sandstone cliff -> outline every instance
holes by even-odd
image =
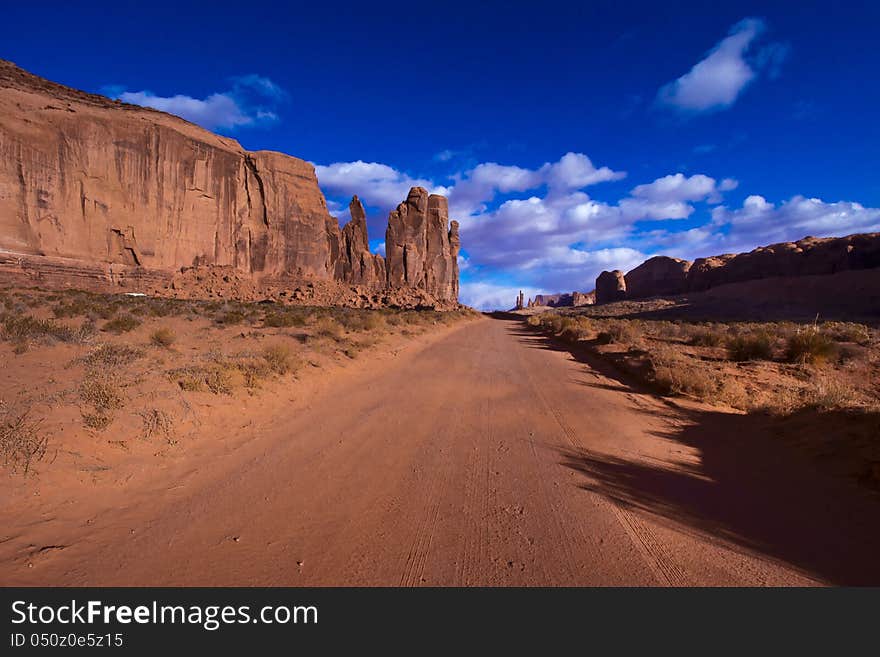
[[[411,288],[425,293],[414,295],[429,305],[457,304],[459,240],[456,221],[449,227],[446,199],[415,188],[404,205],[414,209],[395,218],[388,252],[395,255],[387,272],[383,257],[370,253],[363,207],[357,197],[351,201],[352,220],[343,228],[329,213],[312,165],[294,157],[269,151],[247,152],[234,140],[219,136],[172,115],[86,93],[44,80],[0,59],[0,252],[4,253],[5,272],[28,273],[52,284],[73,284],[64,274],[76,272],[77,285],[99,279],[103,283],[169,280],[183,268],[217,267],[239,273],[253,281],[330,281],[362,287],[367,291]]]
[[[596,278],[595,301],[598,304],[606,303],[620,300],[626,297],[626,282],[623,272],[618,269],[613,271],[604,271]]]
[[[838,238],[823,238],[807,237],[796,242],[780,243],[758,248],[746,253],[721,255],[698,259],[693,262],[662,256],[653,257],[629,272],[621,283],[619,272],[602,272],[597,279],[597,303],[603,303],[624,298],[637,299],[659,296],[668,296],[703,291],[723,285],[779,277],[785,278],[836,274],[841,272],[876,268],[880,267],[880,233],[852,235]]]
[[[411,287],[427,291],[441,299],[458,299],[458,267],[457,260],[460,244],[457,221],[449,223],[447,198],[429,193],[423,188],[414,186],[410,191],[407,199],[390,213],[386,235],[386,265],[389,288]]]

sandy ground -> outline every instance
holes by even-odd
[[[609,377],[600,364],[586,365],[518,321],[485,318],[419,337],[396,351],[379,353],[319,381],[259,419],[243,419],[179,460],[127,481],[20,492],[0,508],[0,583],[11,585],[778,585],[880,583],[880,500],[843,479],[826,476],[752,424],[750,417],[692,403],[663,400]]]

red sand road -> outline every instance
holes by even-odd
[[[0,580],[7,585],[778,585],[880,582],[879,501],[848,482],[819,475],[806,460],[763,433],[752,418],[688,404],[673,404],[618,382],[513,320],[481,319],[444,333],[373,368],[365,367],[309,401],[307,407],[276,418],[272,428],[249,441],[230,458],[199,464],[191,478],[147,496],[119,491],[115,507],[90,520],[76,536],[54,535],[53,511],[11,530],[17,540],[0,542]],[[27,558],[10,546],[26,542],[30,531],[32,545],[64,545]]]

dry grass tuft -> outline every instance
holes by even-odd
[[[77,360],[90,367],[100,366],[113,368],[127,365],[144,356],[143,350],[127,345],[122,345],[107,343],[96,346],[85,356]]]
[[[117,374],[111,371],[104,370],[88,369],[79,388],[79,397],[81,401],[91,406],[93,410],[88,412],[82,411],[83,421],[87,427],[97,430],[102,430],[111,424],[114,418],[114,411],[123,407],[126,401],[123,392],[123,387]]]
[[[166,327],[162,327],[153,331],[150,336],[150,341],[152,345],[164,348],[169,348],[174,344],[176,337],[174,331]]]
[[[108,321],[103,326],[103,330],[117,334],[128,332],[140,326],[141,321],[129,314],[121,314]]]
[[[11,468],[13,472],[22,472],[26,477],[32,465],[45,457],[48,449],[48,437],[40,434],[40,421],[31,419],[29,409],[19,413],[13,412],[0,404],[0,452],[3,458],[4,466]]]
[[[836,359],[838,352],[838,347],[832,338],[824,334],[816,327],[806,327],[788,338],[786,349],[786,359],[790,362],[802,364],[821,364]]]
[[[273,344],[265,347],[263,351],[263,357],[271,371],[282,376],[298,368],[300,364],[299,360],[295,357],[290,347],[285,344]]]
[[[172,416],[168,413],[159,409],[153,408],[141,411],[137,414],[142,418],[143,423],[142,430],[142,438],[145,440],[150,440],[155,436],[161,436],[170,445],[177,444],[173,436],[173,428],[174,424]]]
[[[89,324],[85,324],[78,328],[74,328],[51,320],[38,319],[27,315],[22,316],[6,316],[3,321],[0,337],[14,344],[16,353],[24,353],[33,343],[50,343],[57,341],[68,343],[84,343],[89,341],[94,334],[94,328]]]

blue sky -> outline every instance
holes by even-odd
[[[449,195],[452,216],[463,224],[462,300],[483,307],[508,307],[521,287],[526,293],[589,290],[597,273],[606,268],[629,269],[649,255],[661,253],[690,258],[802,237],[880,230],[880,92],[879,3],[804,3],[796,3],[598,3],[373,3],[358,6],[335,3],[123,3],[20,3],[4,8],[0,55],[38,74],[72,86],[166,109],[239,140],[245,148],[278,150],[313,161],[333,212],[345,222],[347,201],[355,192],[367,203],[372,244],[381,246],[388,212],[414,183]]]

